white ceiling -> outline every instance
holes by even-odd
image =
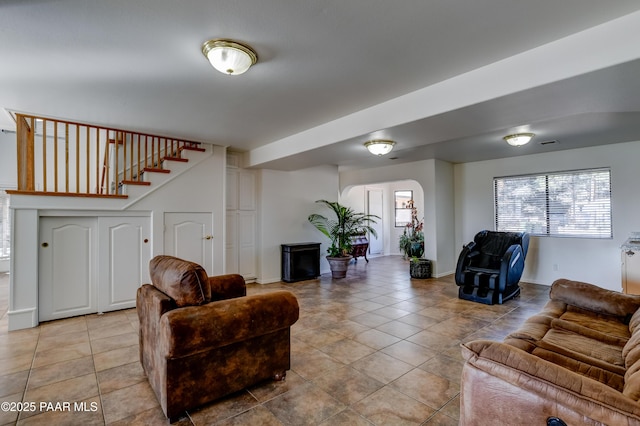
[[[463,162],[640,139],[640,3],[636,0],[473,0],[405,0],[398,2],[375,0],[254,1],[166,0],[0,0],[0,108],[15,111],[183,138],[228,146],[248,153],[247,165],[286,170],[332,163],[345,169],[376,166],[428,158]],[[233,38],[251,45],[258,52],[259,63],[242,76],[228,76],[215,72],[200,52],[201,43],[210,38]],[[380,159],[367,153],[361,143],[376,134],[397,140],[396,150]],[[525,130],[537,133],[533,143],[517,150],[500,141],[506,133]],[[0,128],[13,129],[9,114],[0,115]],[[540,145],[540,141],[558,140],[556,144]]]

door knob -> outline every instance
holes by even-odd
[[[207,236],[203,237],[203,239],[210,240],[214,237],[211,235],[205,235]]]
[[[40,245],[44,248],[48,247],[49,244],[46,242],[44,242]]]

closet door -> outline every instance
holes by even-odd
[[[39,286],[38,304],[39,308],[39,321],[45,321],[97,312],[97,270],[96,263],[97,241],[97,218],[67,217],[41,217],[40,222]]]
[[[165,254],[177,257],[197,263],[203,267],[209,276],[216,275],[222,273],[213,270],[213,217],[212,213],[165,213],[164,224],[165,222],[165,229],[164,242]]]
[[[150,282],[148,268],[151,255],[150,230],[150,217],[100,217],[98,221],[99,235],[99,267],[100,271],[99,284],[98,311],[102,312],[135,307],[137,289],[143,284]]]
[[[236,231],[237,235],[238,271],[245,279],[255,279],[257,275],[256,267],[257,263],[256,254],[256,232],[257,216],[255,211],[239,211],[237,217],[237,226]]]

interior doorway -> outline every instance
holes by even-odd
[[[378,236],[378,240],[373,237],[369,238],[369,252],[372,256],[391,255],[402,255],[399,246],[399,240],[405,228],[402,221],[402,217],[395,217],[402,214],[402,209],[396,209],[394,195],[396,191],[405,191],[411,194],[418,213],[418,218],[422,220],[424,216],[424,192],[422,187],[416,180],[400,180],[355,186],[345,189],[340,196],[340,202],[344,205],[352,208],[356,211],[375,214],[383,218],[375,225]]]
[[[383,220],[384,214],[383,193],[382,189],[367,189],[367,213],[373,215],[380,217],[375,223],[371,223],[371,227],[377,232],[377,238],[369,236],[369,254],[374,255],[384,255],[384,235]]]

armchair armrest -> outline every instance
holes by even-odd
[[[464,268],[468,263],[470,258],[477,256],[480,253],[475,249],[476,243],[472,241],[468,244],[463,246],[463,248],[458,258],[456,269],[455,278],[457,285],[462,285],[464,280]]]
[[[246,296],[246,286],[244,278],[238,274],[228,274],[222,275],[208,277],[208,281],[211,291],[211,300],[214,301],[227,299]]]
[[[177,358],[201,351],[203,347],[216,348],[263,335],[289,327],[298,320],[299,308],[297,300],[291,292],[281,290],[262,294],[213,302],[205,305],[186,307],[172,310],[161,317],[157,344],[167,352],[163,355],[169,358]]]
[[[625,294],[609,290],[587,283],[565,279],[557,279],[552,285],[550,292],[550,299],[560,301],[567,304],[590,311],[608,315],[612,315],[624,318],[628,321],[633,314],[640,308],[640,296]]]
[[[514,244],[509,247],[501,259],[500,272],[501,279],[505,286],[516,284],[521,278],[524,266],[525,257],[522,248],[519,244]]]
[[[144,351],[143,347],[153,347],[156,341],[161,317],[166,313],[176,308],[176,305],[174,300],[151,284],[145,284],[137,289],[136,298],[136,310],[138,315],[139,321],[140,360],[146,372],[147,367],[155,365],[149,351]]]
[[[162,315],[171,310],[175,309],[176,305],[174,300],[151,284],[144,284],[137,289],[136,298],[136,307],[141,325],[146,323],[153,324],[158,324]]]

